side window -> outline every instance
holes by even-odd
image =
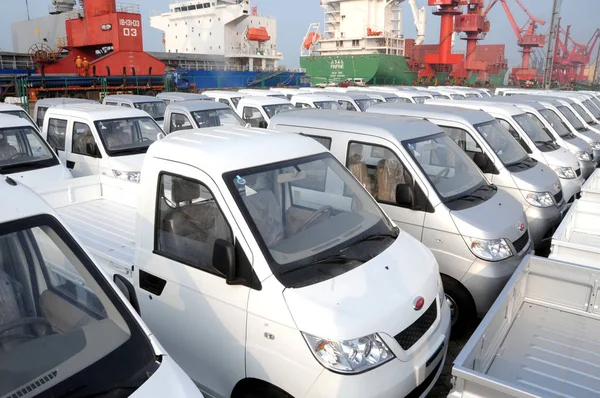
[[[459,128],[440,126],[460,148],[464,151],[473,159],[475,153],[482,153],[483,151],[480,146],[467,131]]]
[[[125,107],[132,108],[132,107],[131,105],[126,103],[122,103],[121,106],[121,107]]]
[[[108,100],[105,104],[105,105],[112,106],[118,106],[118,103],[114,102],[108,102]]]
[[[399,101],[397,102],[407,103],[411,103],[410,99],[401,97],[399,97]]]
[[[36,122],[39,128],[40,126],[40,129],[43,125],[45,115],[48,109],[47,107],[43,107],[39,106],[37,111]]]
[[[73,126],[72,135],[72,153],[87,156],[96,156],[98,153],[98,147],[93,136],[92,132],[88,124],[78,122],[74,122]]]
[[[331,148],[331,138],[327,137],[316,136],[310,135],[306,135],[306,136],[311,138],[318,142],[328,149],[329,151]]]
[[[50,146],[56,150],[64,151],[65,147],[67,124],[66,120],[50,118],[49,120],[47,134],[47,141]]]
[[[399,184],[407,184],[412,182],[410,176],[406,170],[404,165],[392,151],[386,147],[361,143],[353,142],[349,144],[347,159],[347,167],[357,179],[371,194],[377,201],[382,202],[396,204],[396,186]]]
[[[497,120],[503,127],[507,129],[510,133],[518,142],[528,153],[532,153],[532,151],[524,140],[512,126],[509,122],[503,119],[499,118],[497,118]]]
[[[351,102],[343,100],[339,100],[338,102],[340,105],[342,110],[351,111],[356,111],[355,107],[354,106]]]
[[[247,123],[249,123],[251,127],[266,128],[267,123],[260,111],[256,108],[252,107],[243,107],[243,120]]]
[[[212,266],[212,260],[215,243],[219,238],[233,243],[233,234],[226,220],[209,189],[199,182],[178,176],[166,174],[162,174],[159,182],[160,186],[157,207],[157,218],[155,240],[155,249],[160,255],[180,261],[193,267],[216,275],[223,276]]]
[[[170,121],[170,132],[174,132],[182,130],[193,129],[193,125],[187,116],[179,113],[172,113]]]
[[[225,104],[231,107],[232,106],[230,102],[229,101],[229,100],[222,98],[217,101],[224,104]]]
[[[304,109],[309,108],[311,108],[310,105],[306,104],[307,103],[303,103],[297,102],[299,103],[296,103],[295,107],[298,108]]]

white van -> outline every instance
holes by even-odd
[[[132,108],[112,107],[101,105],[74,104],[72,105],[61,105],[50,108],[46,113],[42,131],[42,135],[57,152],[61,160],[71,171],[74,177],[100,174],[135,182],[139,182],[141,166],[148,148],[163,131],[146,112]]]
[[[159,98],[153,96],[139,95],[109,95],[104,97],[103,102],[104,105],[126,107],[139,109],[149,114],[158,124],[162,126],[164,121],[164,116],[167,106],[164,101]]]
[[[241,89],[237,91],[244,94],[245,94],[249,96],[264,97],[271,97],[283,99],[287,100],[288,98],[285,94],[276,91],[263,89]]]
[[[207,96],[214,101],[219,102],[225,104],[229,106],[234,110],[236,109],[240,99],[248,95],[237,91],[221,90],[208,90],[201,93],[206,96]]]
[[[341,109],[341,105],[334,99],[326,95],[322,94],[309,94],[306,93],[302,94],[298,94],[291,97],[290,101],[294,107],[303,109],[305,108],[328,109]]]
[[[99,104],[99,102],[94,100],[90,100],[77,98],[47,98],[38,100],[35,104],[33,118],[41,131],[46,111],[51,107],[59,105],[76,104],[80,103],[95,104]]]
[[[133,294],[133,285],[129,289],[118,276],[114,281],[92,261],[92,253],[85,251],[49,204],[24,186],[7,177],[0,179],[0,195],[3,199],[0,209],[0,397],[85,397],[100,396],[144,398],[201,398],[202,394],[190,379],[166,352],[139,316],[139,303]]]
[[[15,180],[31,187],[73,178],[71,174],[66,168],[39,133],[36,127],[27,120],[16,116],[0,114],[0,174],[10,176]],[[9,200],[9,198],[3,198],[3,203]]]
[[[277,97],[269,96],[253,96],[249,95],[239,100],[236,111],[241,118],[252,127],[267,128],[270,119],[277,113],[292,110],[294,107],[289,100]]]

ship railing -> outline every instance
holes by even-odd
[[[137,14],[141,14],[140,4],[128,3],[117,3],[113,6],[110,6],[107,11],[112,12],[117,12]],[[80,6],[73,9],[73,10],[66,13],[68,19],[76,19],[85,16],[84,9]],[[104,11],[101,12],[99,11],[90,16],[104,15]]]

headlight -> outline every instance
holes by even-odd
[[[488,240],[465,237],[465,240],[469,248],[474,255],[484,260],[491,261],[499,261],[511,257],[513,253],[505,239],[498,239]]]
[[[125,171],[113,170],[113,173],[115,178],[128,181],[138,183],[140,182],[140,177],[141,173],[139,172],[129,172]]]
[[[538,193],[540,192],[535,192],[523,191],[523,194],[527,202],[532,206],[545,208],[546,207],[551,207],[555,205],[554,198],[550,193],[546,192]]]
[[[348,374],[359,373],[379,366],[389,361],[395,357],[394,355],[383,341],[378,334],[374,334],[357,339],[342,341],[334,341],[320,338],[309,334],[302,333],[315,357],[325,368],[338,372]]]
[[[559,178],[566,179],[574,179],[577,177],[575,171],[570,167],[566,167],[552,166],[552,168],[558,176]],[[586,160],[584,159],[579,159],[582,160]]]
[[[584,151],[580,151],[576,153],[576,155],[577,159],[583,161],[587,161],[591,160],[590,154]],[[600,148],[600,147],[598,148],[599,150]]]

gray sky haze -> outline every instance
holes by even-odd
[[[298,67],[301,42],[311,22],[323,22],[323,10],[319,5],[319,0],[250,0],[251,4],[258,6],[259,13],[276,17],[278,25],[278,48],[284,55],[283,64],[289,67]],[[600,27],[600,0],[562,0],[562,17],[563,25],[572,24],[571,34],[578,42],[586,44],[596,29]],[[516,38],[499,1],[489,15],[491,30],[482,44],[506,44],[506,55],[511,66],[519,65],[520,61]],[[144,27],[144,40],[146,49],[152,51],[162,51],[162,32],[149,27],[149,16],[151,10],[167,11],[169,0],[125,0],[130,3],[140,2]],[[0,0],[11,5],[3,11],[5,23],[0,26],[0,48],[5,51],[12,51],[12,40],[10,36],[10,23],[28,18],[24,0]],[[547,21],[546,25],[541,27],[540,32],[545,34],[550,23],[552,0],[521,0],[524,5],[537,17]],[[426,43],[436,43],[439,39],[439,18],[431,14],[431,7],[428,7]],[[416,34],[413,19],[408,3],[403,3],[403,31],[406,38],[413,38]],[[51,0],[29,0],[31,18],[47,15]],[[521,27],[527,21],[527,17],[514,0],[507,0],[517,22]],[[465,44],[460,40],[455,50],[461,51]],[[417,0],[422,4],[427,4],[426,0]]]

